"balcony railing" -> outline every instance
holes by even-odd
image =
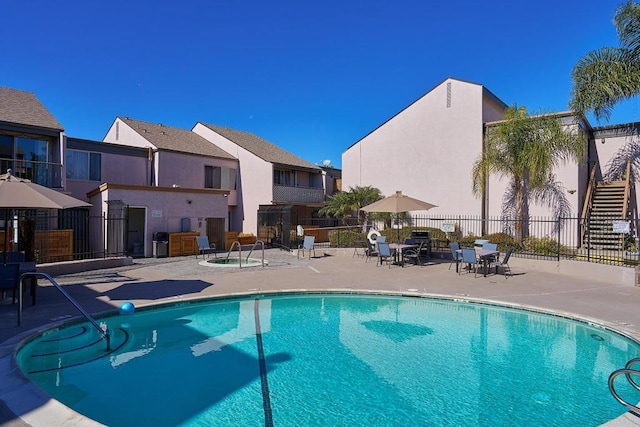
[[[284,203],[306,204],[317,203],[322,203],[324,200],[324,192],[323,188],[297,187],[274,184],[273,187],[273,202]]]
[[[6,173],[7,169],[11,169],[14,176],[21,178],[27,179],[35,183],[51,188],[62,188],[62,164],[58,163],[43,162],[8,159],[0,159],[0,173]]]

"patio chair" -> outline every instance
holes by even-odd
[[[509,248],[506,252],[504,257],[503,257],[502,261],[497,261],[497,260],[489,264],[489,268],[494,267],[496,268],[496,274],[498,274],[498,270],[501,266],[504,270],[505,279],[507,276],[507,270],[509,273],[509,275],[512,275],[510,268],[508,264],[509,259],[513,251],[513,248]]]
[[[425,256],[424,248],[430,244],[426,242],[420,242],[416,248],[409,249],[402,251],[403,262],[408,259],[416,265],[423,265],[422,261],[422,257]],[[406,239],[404,243],[411,244],[415,244],[410,239]]]
[[[469,271],[470,273],[472,265],[474,269],[474,277],[477,277],[477,271],[478,261],[476,255],[475,248],[462,248],[462,258],[460,262],[468,265]],[[461,269],[459,269],[458,274],[460,274]]]
[[[367,247],[365,250],[365,262],[367,262],[370,257],[378,257],[378,251],[374,245],[367,239],[366,242]]]
[[[383,262],[386,262],[390,268],[391,264],[393,261],[393,253],[389,247],[389,243],[385,242],[381,242],[377,239],[378,253],[378,261],[376,265],[382,265]]]
[[[315,251],[314,245],[315,241],[315,236],[304,236],[303,243],[299,246],[298,251],[298,258],[299,258],[301,251],[303,255],[304,258],[304,251],[307,251],[309,255],[309,260],[311,257],[311,252],[313,251],[314,258],[316,256]]]
[[[460,262],[461,258],[461,253],[459,252],[460,248],[458,242],[450,242],[449,246],[450,246],[451,251],[452,255],[452,259],[449,268],[450,271],[451,265],[455,262],[456,264],[456,271],[458,271],[458,263]]]
[[[17,252],[13,251],[15,252],[6,252],[6,263],[17,263],[24,262],[25,260],[25,253],[23,252]]]
[[[16,299],[16,292],[18,288],[19,270],[19,263],[14,263],[10,264],[0,264],[0,291],[4,297],[4,295],[7,290],[13,290],[13,298],[12,303],[15,303]]]
[[[198,253],[196,256],[197,259],[198,255],[203,255],[203,260],[205,254],[209,256],[212,252],[216,258],[217,257],[215,243],[212,248],[208,238],[205,234],[204,236],[197,236],[196,239],[198,247]]]
[[[487,250],[498,251],[497,246],[499,246],[495,243],[494,243],[487,242],[483,243],[482,248]],[[499,258],[497,254],[496,256],[489,257],[489,261],[490,263],[498,261]]]
[[[376,245],[379,242],[383,243],[387,242],[387,237],[383,235],[379,235],[381,236],[378,236],[376,240]]]

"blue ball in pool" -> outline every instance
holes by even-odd
[[[135,307],[133,303],[129,302],[125,302],[120,305],[120,306],[119,310],[121,315],[129,315],[134,313],[135,309]]]

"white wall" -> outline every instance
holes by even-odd
[[[156,148],[153,144],[142,136],[128,125],[118,118],[116,118],[103,139],[104,142],[108,142],[121,144],[136,147],[140,147],[145,148],[149,147]]]
[[[273,167],[271,163],[265,161],[200,123],[197,123],[192,130],[196,133],[237,158],[239,163],[238,200],[239,205],[232,220],[232,226],[234,230],[257,234],[257,213],[259,205],[271,205],[273,192]],[[236,227],[233,223],[242,223],[241,228]]]
[[[403,194],[437,204],[438,208],[431,209],[427,214],[481,215],[481,200],[472,195],[471,172],[473,163],[481,153],[483,133],[483,117],[498,115],[496,106],[489,106],[487,114],[482,107],[489,102],[484,99],[482,86],[449,78],[432,90],[345,151],[342,157],[343,190],[348,191],[350,187],[371,185],[380,189],[385,196],[391,195],[397,190],[402,190]],[[448,98],[447,83],[451,84]]]

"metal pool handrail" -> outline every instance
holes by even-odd
[[[609,375],[608,386],[611,393],[615,399],[629,410],[634,416],[640,417],[640,408],[637,406],[626,401],[618,395],[615,389],[614,384],[614,379],[620,375],[624,374],[627,380],[635,389],[640,390],[640,385],[633,380],[632,375],[640,375],[640,371],[635,369],[630,369],[633,365],[640,362],[640,357],[636,357],[627,362],[624,368],[616,370]]]
[[[110,343],[110,334],[107,326],[105,325],[104,329],[70,296],[49,274],[41,272],[26,272],[21,275],[19,279],[18,315],[17,318],[18,326],[20,326],[22,321],[23,297],[23,280],[27,277],[35,277],[33,278],[41,277],[46,279],[57,288],[60,292],[98,331],[100,333],[101,339],[105,339],[108,352],[111,348]]]
[[[261,245],[262,253],[262,257],[261,261],[262,263],[262,267],[264,267],[264,252],[265,248],[264,241],[260,240],[257,240],[254,244],[249,252],[249,253],[246,258],[246,262],[248,263],[249,258],[256,246],[259,244]]]
[[[226,259],[228,260],[231,253],[231,252],[236,245],[237,243],[239,255],[239,267],[243,266],[242,265],[242,256],[241,251],[242,251],[240,242],[237,240],[235,240],[230,247]]]

